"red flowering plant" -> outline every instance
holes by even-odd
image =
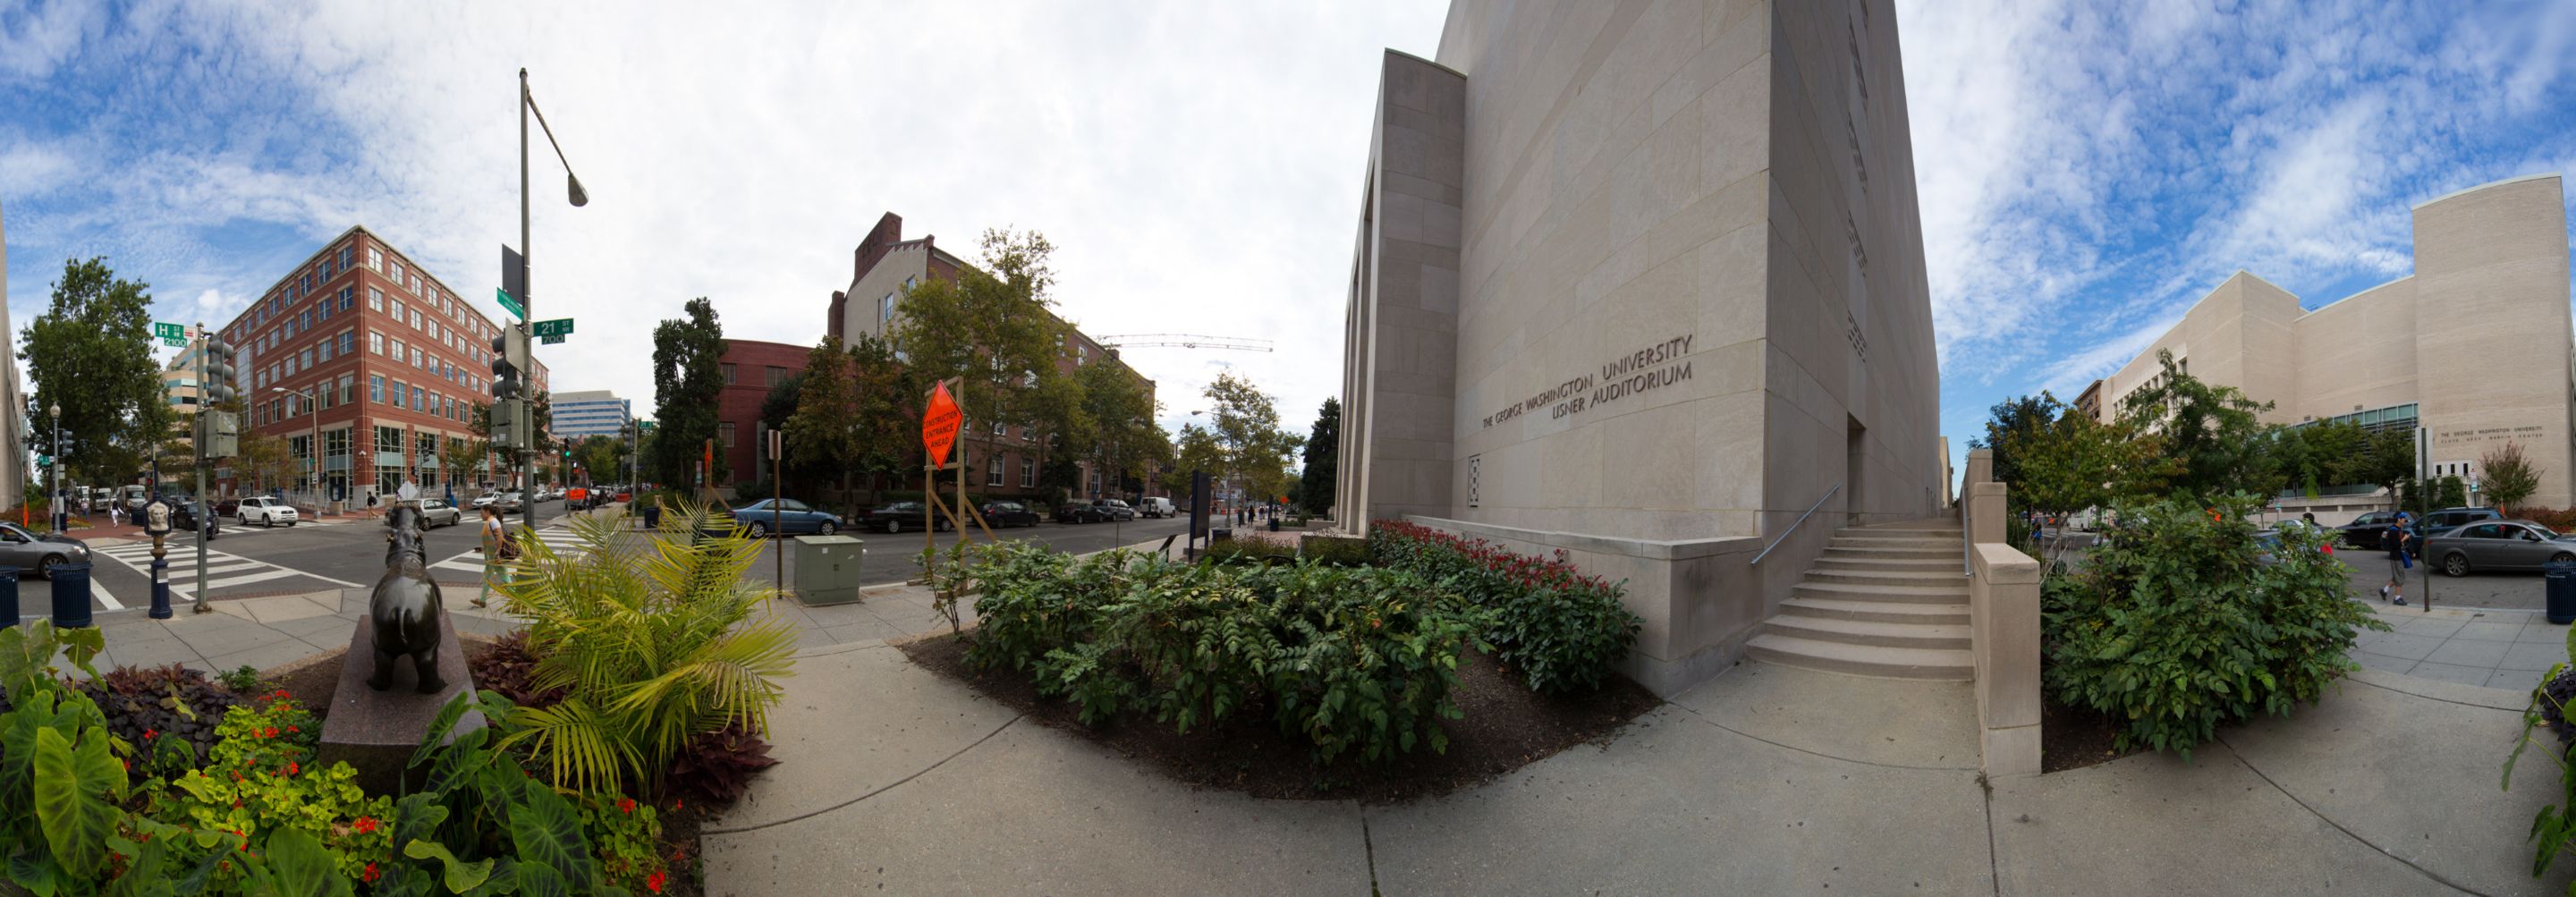
[[[635,891],[659,893],[658,883],[664,879],[663,828],[658,811],[651,803],[613,795],[592,794],[580,798],[580,825],[600,862],[602,871],[610,883]]]
[[[391,855],[391,800],[367,795],[355,784],[356,770],[344,763],[316,764],[314,754],[318,723],[299,703],[279,690],[234,706],[217,729],[217,739],[203,770],[192,771],[170,782],[173,790],[158,800],[154,816],[198,830],[237,833],[244,848],[282,829],[294,829],[314,839],[316,845],[348,878],[362,878],[367,864]]]
[[[1642,624],[1619,600],[1625,585],[1582,573],[1561,549],[1550,559],[1519,554],[1481,540],[1472,540],[1404,521],[1382,520],[1371,523],[1367,541],[1378,565],[1410,571],[1471,603],[1480,612],[1482,640],[1493,646],[1495,658],[1538,691],[1560,693],[1594,689],[1625,656]]]

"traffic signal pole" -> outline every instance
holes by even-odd
[[[524,268],[533,268],[525,260],[532,251],[530,239],[530,194],[528,148],[528,123],[532,101],[528,85],[526,68],[519,71],[521,82],[521,110],[520,144],[522,187],[522,239],[519,247]],[[532,412],[527,415],[531,431],[517,434],[522,483],[520,493],[522,497],[523,525],[533,530],[537,525],[533,496],[534,478],[533,448],[535,444]],[[523,313],[517,327],[519,345],[528,346],[529,323],[533,318],[532,296],[523,294],[519,297]],[[528,379],[522,389],[523,403],[533,394],[533,367],[520,374]],[[523,291],[528,292],[525,281],[533,274],[530,270],[522,278]],[[532,346],[529,353],[532,362]]]

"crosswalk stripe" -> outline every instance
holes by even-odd
[[[266,571],[210,580],[207,586],[210,590],[298,575],[305,575],[294,571],[282,569],[271,569]]]
[[[118,602],[108,590],[94,578],[89,582],[92,595],[105,609],[111,611],[122,610],[125,606]]]

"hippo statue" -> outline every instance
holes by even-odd
[[[388,515],[388,549],[385,572],[374,586],[370,606],[370,625],[374,649],[374,672],[367,684],[380,692],[392,686],[395,657],[409,655],[414,665],[421,694],[442,692],[446,685],[437,668],[437,654],[441,643],[443,606],[439,588],[427,573],[426,550],[418,508],[399,505]]]

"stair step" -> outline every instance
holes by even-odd
[[[1763,661],[1821,671],[1886,678],[1965,681],[1974,679],[1973,658],[1968,650],[1855,645],[1764,633],[1747,642],[1748,654]]]
[[[1913,548],[1961,550],[1962,539],[1954,537],[1948,538],[1936,537],[1836,534],[1828,544],[1837,546],[1867,548]]]
[[[1925,558],[1909,557],[1890,558],[1864,554],[1821,555],[1816,562],[1816,569],[1862,572],[1875,571],[1901,571],[1945,572],[1955,575],[1964,575],[1964,569],[1960,560],[1954,557]]]
[[[1855,620],[1787,614],[1780,614],[1765,622],[1765,631],[1802,639],[1860,645],[1937,649],[1967,649],[1971,647],[1970,628],[1965,623],[1932,625],[1928,624]]]
[[[1844,558],[1869,557],[1888,559],[1908,559],[1915,560],[1938,559],[1960,560],[1964,555],[1956,545],[1938,548],[1926,546],[1876,547],[1863,545],[1829,544],[1821,556]]]
[[[1792,587],[1792,596],[1830,599],[1934,604],[1966,604],[1968,597],[1966,579],[1962,576],[1954,586],[1940,587],[1899,585],[1802,582]]]
[[[1893,585],[1943,588],[1957,586],[1964,588],[1965,575],[1954,563],[1942,568],[1928,570],[1842,569],[1815,568],[1805,571],[1805,581],[1809,583],[1832,583],[1862,585]]]
[[[1844,527],[1837,530],[1837,534],[1941,534],[1956,537],[1964,530],[1956,521],[1943,524],[1907,525],[1877,525],[1858,527]]]
[[[1909,623],[1931,625],[1967,625],[1970,620],[1969,608],[1963,603],[1949,604],[1793,597],[1781,602],[1779,615],[1788,615],[1879,622]]]

